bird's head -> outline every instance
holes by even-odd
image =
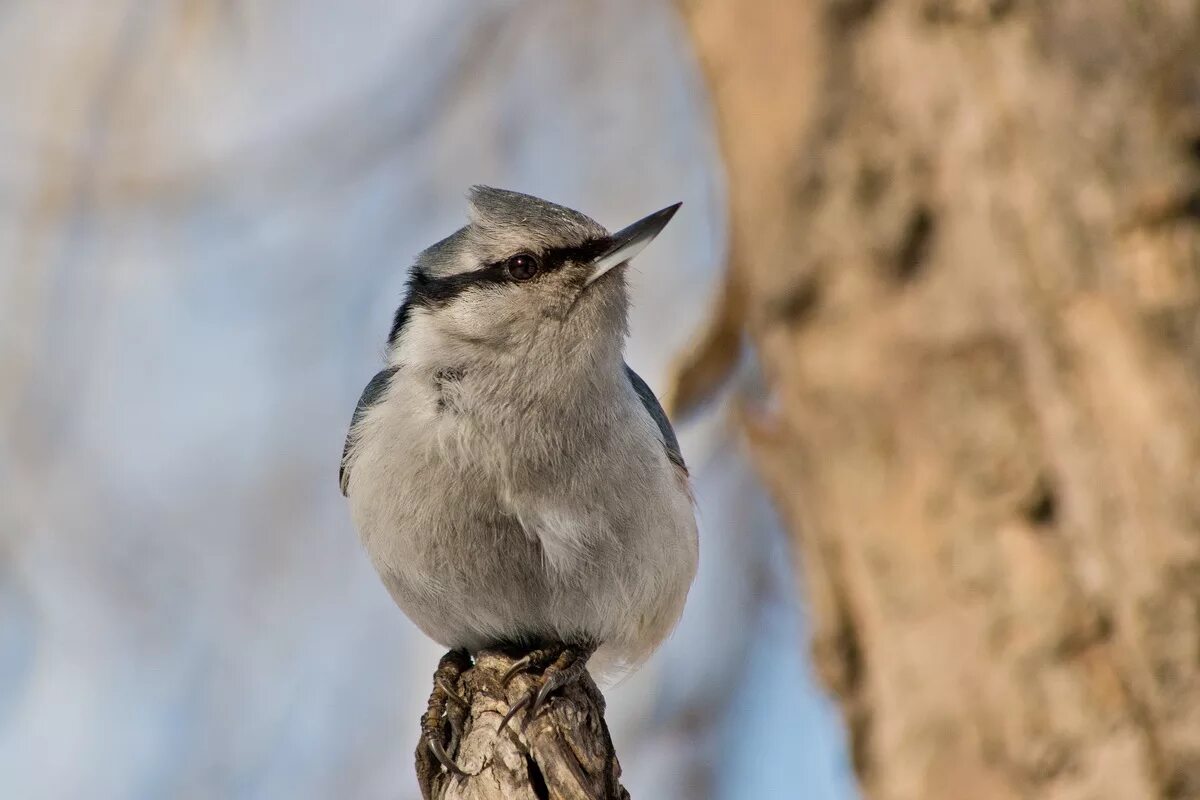
[[[539,357],[538,349],[550,348],[554,354],[580,359],[611,349],[619,356],[626,329],[627,297],[623,267],[665,227],[680,205],[669,206],[613,234],[584,214],[525,194],[480,186],[470,189],[470,223],[421,253],[412,268],[407,299],[397,311],[388,344],[394,361],[444,363],[485,358]]]

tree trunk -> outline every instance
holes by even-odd
[[[472,668],[463,673],[455,691],[461,691],[471,706],[461,717],[463,739],[452,755],[467,777],[453,776],[439,769],[431,785],[421,786],[423,797],[439,800],[630,800],[620,781],[620,769],[604,718],[605,701],[595,683],[586,675],[555,693],[531,722],[519,711],[500,734],[497,729],[505,714],[535,686],[532,676],[519,673],[504,690],[500,680],[515,661],[501,653],[483,652]],[[418,745],[418,776],[424,773],[421,762],[435,765],[423,743]]]
[[[812,620],[814,662],[845,711],[860,783],[871,800],[1200,798],[1200,4],[1193,0],[820,0],[749,3],[738,0],[680,1],[710,82],[729,175],[731,234],[730,290],[702,342],[681,368],[674,401],[685,408],[714,386],[743,327],[753,338],[774,402],[741,414],[754,457],[794,535]]]

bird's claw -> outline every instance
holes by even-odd
[[[535,698],[529,712],[529,719],[536,717],[538,713],[552,693],[564,683],[555,679],[555,676],[549,676],[543,683],[539,689]]]
[[[469,777],[469,775],[448,755],[440,741],[434,736],[428,734],[425,738],[425,742],[430,751],[437,760],[447,772],[462,777]]]
[[[497,734],[503,732],[505,728],[514,716],[522,709],[529,705],[533,701],[534,697],[533,692],[528,692],[522,698],[512,705],[502,719],[497,730]]]
[[[506,672],[501,681],[505,689],[514,676],[531,665],[548,661],[537,686],[531,689],[512,705],[502,719],[497,731],[502,732],[515,715],[523,709],[528,709],[521,727],[522,733],[536,717],[554,692],[576,679],[586,671],[586,662],[595,648],[590,647],[564,646],[555,650],[538,650],[516,661]]]
[[[506,689],[514,677],[529,667],[533,662],[531,655],[527,654],[513,663],[501,678],[501,688]]]
[[[461,741],[463,733],[462,716],[469,707],[469,702],[455,688],[460,676],[470,667],[470,658],[464,651],[450,651],[441,660],[435,673],[427,710],[422,719],[422,734],[417,753],[417,773],[423,796],[427,798],[431,796],[434,777],[443,770],[449,774],[461,777],[469,776],[449,755],[443,741],[447,721],[452,731],[448,750],[453,751]]]
[[[435,676],[435,683],[445,694],[448,699],[465,709],[469,709],[470,705],[467,699],[457,692],[442,675]]]

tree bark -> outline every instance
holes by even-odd
[[[741,414],[755,459],[794,535],[812,620],[815,664],[844,709],[860,784],[872,800],[1199,798],[1200,794],[1200,5],[1193,0],[819,0],[749,3],[738,0],[682,0],[681,5],[709,80],[729,176],[731,235],[729,292],[699,344],[680,367],[674,400],[679,409],[697,403],[731,362],[730,345],[744,328],[752,336],[774,402]]]
[[[518,712],[500,734],[497,729],[506,712],[536,686],[530,674],[518,674],[505,690],[499,685],[514,659],[501,653],[486,652],[479,655],[473,667],[462,674],[459,688],[471,706],[461,717],[463,732],[461,744],[451,754],[468,777],[458,777],[441,771],[429,785],[421,786],[423,797],[441,800],[628,800],[629,796],[619,782],[621,771],[604,718],[605,700],[588,674],[555,693],[527,725],[525,712]],[[429,758],[423,744],[418,744],[418,759]]]

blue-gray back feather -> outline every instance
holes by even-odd
[[[376,373],[365,387],[354,411],[345,442],[339,472],[339,482],[343,496],[347,494],[350,472],[348,460],[355,429],[369,408],[381,400],[392,376],[399,370],[399,366],[393,366]]]
[[[626,364],[625,368],[634,389],[645,408],[657,425],[661,434],[665,451],[670,461],[686,472],[687,468],[679,446],[677,438],[672,426],[665,412],[651,389],[639,375]]]

